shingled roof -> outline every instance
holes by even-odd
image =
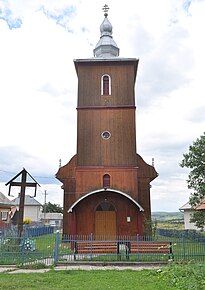
[[[196,210],[205,210],[205,200],[204,198],[198,206],[196,206]]]
[[[183,206],[178,209],[180,210],[192,210],[192,208],[189,202],[187,202],[187,203],[183,205]]]
[[[181,210],[195,210],[193,209],[198,210],[205,210],[205,199],[203,199],[199,205],[195,207],[192,207],[189,202],[188,202],[180,208],[178,209]]]
[[[25,200],[24,205],[29,206],[42,206],[42,204],[38,202],[35,198],[29,195],[25,195]],[[13,204],[18,205],[19,205],[20,201],[18,196],[17,199],[16,197],[13,201],[12,199]]]
[[[0,205],[11,205],[12,204],[10,200],[1,192],[0,193]]]

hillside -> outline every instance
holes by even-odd
[[[151,215],[153,220],[163,221],[178,220],[183,220],[183,213],[181,212],[152,212],[152,214]]]
[[[152,221],[155,222],[156,220],[157,224],[157,228],[166,228],[179,229],[183,229],[184,227],[184,217],[182,212],[152,212]]]

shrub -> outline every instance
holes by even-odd
[[[28,225],[33,221],[29,218],[28,218],[24,220],[23,223],[23,224]]]

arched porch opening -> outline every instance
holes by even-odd
[[[71,234],[84,235],[88,235],[93,234],[94,238],[101,239],[110,239],[115,238],[118,236],[135,236],[138,234],[142,234],[142,213],[143,209],[130,195],[116,190],[110,189],[103,190],[101,188],[100,190],[88,193],[80,198],[69,208],[68,212],[71,217],[72,223],[71,229],[73,229]]]

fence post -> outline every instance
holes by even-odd
[[[185,241],[185,237],[183,232],[182,234],[182,242],[183,254],[183,258],[185,261],[186,254],[186,250]]]
[[[56,231],[55,239],[55,243],[54,256],[54,264],[57,264],[58,260],[58,256],[59,246],[59,230]]]
[[[93,237],[93,233],[91,233],[90,238],[90,258],[92,261],[92,245]]]
[[[137,248],[136,254],[138,255],[136,255],[138,263],[140,260],[139,247],[139,234],[137,234],[137,238],[136,243],[137,243],[137,247],[136,250]]]
[[[24,258],[25,252],[24,254],[25,240],[25,234],[23,230],[23,234],[20,238],[19,236],[19,245],[21,248],[21,265],[24,266],[24,260],[25,256]]]

